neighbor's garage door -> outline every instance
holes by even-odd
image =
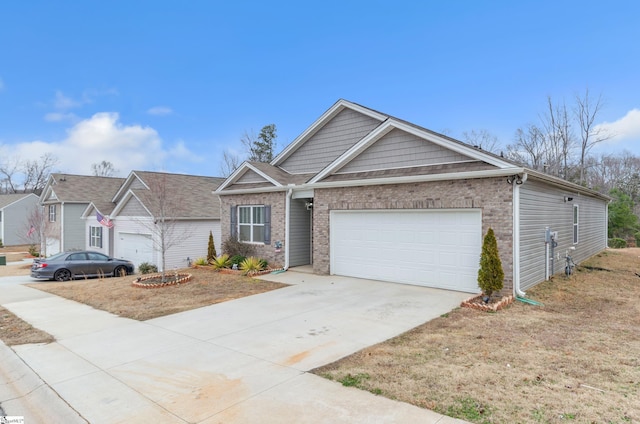
[[[126,233],[119,233],[119,258],[120,258],[132,261],[137,268],[143,262],[153,263],[153,244],[151,235]]]
[[[331,274],[448,289],[474,293],[479,292],[477,277],[482,238],[481,210],[467,209],[463,210],[411,211],[386,210],[368,211],[332,211],[330,217]]]

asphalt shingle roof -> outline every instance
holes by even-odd
[[[93,202],[103,214],[107,214],[112,210],[114,206],[110,201],[125,180],[124,178],[90,176],[56,173],[52,173],[51,177],[55,179],[55,183],[51,187],[58,200],[62,202],[75,202],[86,203]]]
[[[169,197],[167,203],[172,205],[174,210],[178,210],[179,215],[172,218],[219,218],[220,208],[219,196],[212,194],[224,180],[225,178],[163,173],[144,171],[133,171],[151,190],[137,188],[131,190],[150,211],[155,216],[159,215],[157,193],[165,191]]]

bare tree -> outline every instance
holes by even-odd
[[[91,166],[93,176],[112,177],[116,171],[113,164],[108,161],[104,160],[99,163],[93,163]]]
[[[223,155],[223,161],[221,165],[220,172],[223,177],[227,177],[232,174],[235,169],[240,165],[241,161],[238,156],[224,150]]]
[[[7,193],[19,193],[19,192],[40,194],[46,184],[48,176],[52,171],[54,166],[58,163],[58,159],[51,153],[44,153],[39,159],[22,161],[18,157],[7,160],[0,164],[0,174],[4,176],[2,180],[2,184]]]
[[[46,247],[45,242],[48,234],[51,230],[46,219],[43,206],[37,205],[28,211],[26,223],[20,228],[21,234],[21,238],[26,244],[38,246],[41,256],[46,256]]]
[[[596,126],[595,121],[603,106],[601,95],[596,99],[591,98],[587,88],[583,96],[576,95],[574,112],[579,128],[580,155],[579,162],[579,181],[582,185],[585,181],[586,163],[586,158],[590,151],[595,145],[612,137],[612,134],[608,133],[604,128]]]
[[[472,130],[469,132],[465,130],[462,134],[462,138],[464,142],[480,149],[495,153],[499,152],[500,144],[498,138],[487,130],[485,129],[478,130]]]
[[[5,193],[17,193],[18,189],[17,182],[14,181],[20,169],[20,162],[18,158],[10,158],[1,163],[0,164],[0,174],[3,176],[1,180],[3,191]]]
[[[510,159],[539,171],[544,171],[546,149],[547,149],[545,136],[542,130],[534,124],[529,124],[525,129],[519,128],[516,130],[515,143],[507,146],[507,152],[506,156]]]
[[[153,239],[154,249],[161,253],[161,273],[163,282],[167,281],[166,270],[166,254],[168,250],[175,246],[181,245],[183,241],[189,238],[191,234],[185,232],[182,226],[178,232],[178,227],[179,219],[185,215],[185,208],[180,186],[172,186],[171,181],[167,174],[157,173],[152,173],[145,180],[149,188],[148,192],[144,194],[144,202],[148,207],[153,216],[153,220],[140,220],[139,222],[149,230],[153,235]]]
[[[571,155],[574,148],[575,142],[567,109],[565,104],[554,104],[550,95],[547,99],[547,113],[541,117],[543,128],[546,139],[546,156],[547,172],[565,179],[569,179],[569,171]]]

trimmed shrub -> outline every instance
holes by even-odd
[[[206,257],[207,262],[211,263],[217,256],[217,252],[216,252],[214,239],[211,231],[210,231],[208,243],[208,247],[207,258]]]
[[[482,248],[480,259],[480,268],[478,272],[478,284],[485,295],[490,298],[493,293],[502,290],[503,286],[504,274],[498,250],[497,243],[493,229],[489,228],[484,238]]]
[[[250,244],[241,242],[231,237],[223,242],[222,247],[223,252],[227,254],[232,258],[236,256],[241,256],[245,258],[251,256],[255,256],[255,246]]]
[[[39,252],[35,245],[36,244],[30,244],[28,250],[29,254],[34,257],[39,257]]]
[[[627,243],[624,239],[618,238],[612,238],[608,240],[608,246],[611,248],[618,249],[627,247]]]
[[[237,265],[239,266],[246,258],[245,256],[241,255],[235,255],[230,258],[230,263],[233,265]]]
[[[142,274],[157,273],[158,271],[157,266],[153,264],[146,262],[142,262],[138,267],[139,272]]]

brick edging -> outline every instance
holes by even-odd
[[[132,282],[132,286],[145,289],[154,288],[166,287],[167,286],[183,284],[191,280],[193,274],[177,274],[181,277],[176,280],[163,283],[144,283],[145,280],[147,280],[159,277],[159,274],[155,274],[147,277],[140,277]]]
[[[483,303],[481,299],[483,295],[479,294],[465,300],[461,303],[461,307],[465,307],[479,310],[484,311],[490,311],[495,312],[504,308],[514,302],[514,295],[503,296],[501,300],[495,303],[489,304]],[[476,302],[480,299],[480,303]]]

